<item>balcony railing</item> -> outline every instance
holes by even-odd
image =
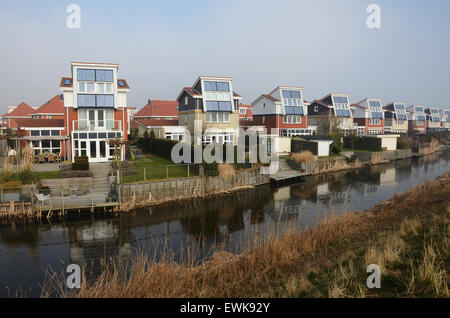
[[[81,120],[77,120],[73,121],[73,131],[121,131],[122,129],[121,121],[119,120],[105,120],[101,121]]]

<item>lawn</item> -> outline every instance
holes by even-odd
[[[33,172],[34,180],[47,179],[58,179],[59,177],[59,171],[46,171],[44,172]]]
[[[128,161],[133,164],[136,169],[137,169],[138,173],[137,175],[123,175],[122,183],[130,183],[139,182],[147,180],[154,180],[170,178],[182,178],[188,176],[188,171],[187,165],[176,165],[171,161],[161,157],[154,155],[148,155],[140,157],[136,157],[135,160]],[[196,170],[194,165],[190,165],[189,170],[189,176],[197,175]]]

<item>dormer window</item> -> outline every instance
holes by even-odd
[[[336,116],[341,117],[350,117],[350,112],[348,102],[348,98],[346,97],[338,96],[334,96],[333,99],[334,104],[334,108]]]

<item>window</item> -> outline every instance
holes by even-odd
[[[301,116],[299,115],[287,115],[283,116],[283,122],[289,124],[297,124],[301,123]]]
[[[319,107],[318,106],[314,106],[314,112],[318,113],[317,112],[319,111]]]
[[[96,70],[95,73],[95,81],[100,82],[112,82],[113,80],[113,71],[111,70]]]
[[[218,132],[216,133],[212,133],[204,135],[203,136],[202,141],[204,145],[216,142],[216,143],[223,144],[228,144],[233,145],[234,133],[232,132]]]
[[[301,98],[301,94],[300,91],[283,90],[282,92],[283,100],[283,105],[286,106],[302,106]]]
[[[381,124],[381,120],[379,119],[370,119],[369,123],[371,124],[369,125],[379,125]]]
[[[78,69],[77,72],[77,80],[80,81],[95,81],[95,70],[89,69]]]
[[[229,113],[227,112],[215,112],[207,111],[205,117],[206,115],[206,122],[219,122],[225,123],[229,122]]]
[[[188,96],[185,96],[185,104],[187,107],[188,103]]]
[[[245,115],[247,111],[247,109],[245,108],[239,108],[239,110],[240,114]]]
[[[114,107],[114,95],[104,95],[82,94],[78,94],[77,99],[77,103],[79,107]]]
[[[31,136],[40,136],[40,131],[38,130],[31,130],[30,133]]]
[[[61,144],[60,140],[34,140],[36,141],[32,141],[32,144],[35,154],[48,153],[60,153],[61,151]]]
[[[216,91],[229,92],[230,90],[229,83],[227,82],[219,82],[209,81],[205,81],[204,84],[205,91]]]

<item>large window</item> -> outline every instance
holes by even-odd
[[[207,111],[205,117],[206,115],[206,122],[219,123],[228,123],[229,121],[229,113],[227,112],[213,112]]]
[[[335,113],[336,116],[341,117],[350,117],[350,112],[348,102],[348,98],[346,97],[334,96],[333,98]]]
[[[206,145],[211,143],[226,144],[233,144],[234,133],[232,132],[218,132],[216,133],[212,133],[204,135],[203,136],[203,144]]]
[[[292,137],[306,135],[313,135],[314,133],[315,132],[311,129],[281,129],[280,131],[280,135],[283,137]]]
[[[48,153],[55,153],[53,154],[61,153],[61,141],[59,140],[33,140],[32,143],[33,149],[35,153],[35,154]]]
[[[83,94],[78,94],[77,99],[77,105],[80,107],[114,107],[114,95],[105,95]]]
[[[396,115],[397,120],[401,120],[402,121],[407,120],[406,110],[405,105],[401,104],[395,104],[394,107]]]

